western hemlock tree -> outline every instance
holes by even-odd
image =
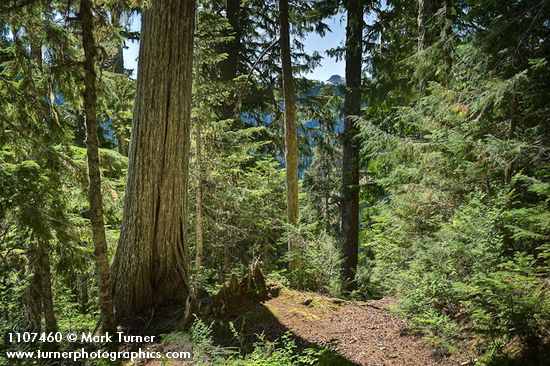
[[[361,86],[362,52],[363,10],[362,0],[350,0],[346,3],[347,15],[346,42],[346,67],[345,71],[346,79],[346,89],[344,107],[343,157],[342,164],[342,182],[343,186],[342,205],[342,231],[344,260],[343,267],[344,279],[348,281],[354,280],[358,259],[359,202],[359,148],[355,140],[358,133],[353,116],[358,116],[361,112]]]
[[[292,70],[290,48],[289,15],[288,0],[279,0],[280,44],[284,98],[285,130],[285,152],[286,174],[287,196],[287,213],[288,223],[293,226],[297,226],[298,222],[298,165],[297,146],[296,123],[296,111],[294,85]],[[288,245],[290,254],[295,254],[297,249],[291,235]],[[289,263],[289,268],[293,269],[296,263],[292,259]]]
[[[222,80],[229,81],[233,79],[237,76],[238,54],[240,50],[241,35],[241,31],[239,24],[241,1],[239,0],[226,0],[226,11],[227,19],[231,28],[231,31],[233,38],[231,42],[227,42],[227,47],[226,51],[228,55],[226,60],[222,64],[223,66],[222,71],[223,73]]]
[[[113,266],[114,280],[114,298],[117,320],[121,320],[160,306],[174,304],[183,304],[189,295],[188,268],[189,261],[185,227],[186,201],[191,112],[192,63],[195,2],[191,0],[154,0],[142,15],[142,35],[138,68],[138,81],[131,137],[126,193],[120,241]]]
[[[97,56],[97,50],[93,33],[94,27],[91,0],[81,0],[80,15],[82,27],[82,43],[85,55],[84,64],[84,106],[87,134],[86,139],[88,166],[89,188],[90,216],[94,246],[97,278],[98,283],[102,328],[103,332],[116,332],[116,327],[111,292],[111,281],[104,222],[98,143],[98,126],[96,114],[97,104],[97,77],[95,61]]]

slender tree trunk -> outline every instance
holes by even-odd
[[[204,249],[203,236],[203,184],[202,137],[202,122],[198,115],[194,120],[195,128],[196,166],[197,184],[195,196],[195,225],[196,247],[196,252],[195,263],[197,267],[202,267]],[[195,57],[194,89],[199,87],[201,81],[200,76],[201,76],[200,57],[198,51]],[[200,103],[200,98],[197,92],[194,93],[198,105]]]
[[[196,237],[196,257],[195,262],[197,267],[202,266],[204,249],[203,236],[203,188],[202,165],[202,152],[201,145],[202,133],[201,122],[197,120],[196,123],[196,148],[197,170],[196,204],[195,211],[196,215],[195,219]]]
[[[346,67],[345,71],[346,79],[346,90],[344,106],[343,158],[342,173],[343,194],[342,199],[342,229],[344,261],[343,266],[343,275],[350,285],[353,286],[358,259],[359,202],[359,148],[355,140],[358,133],[358,129],[352,117],[361,115],[361,86],[362,52],[363,12],[363,5],[361,0],[348,0],[346,4],[347,8],[346,51]]]
[[[42,290],[41,267],[41,259],[39,255],[37,255],[36,251],[28,253],[30,264],[29,269],[32,269],[32,276],[28,286],[25,290],[24,299],[23,298],[26,314],[26,319],[25,330],[29,332],[34,332],[41,333],[42,305]]]
[[[40,243],[40,263],[41,271],[40,275],[42,284],[42,305],[44,313],[45,325],[45,332],[57,332],[57,323],[54,311],[54,305],[52,291],[52,283],[51,278],[49,249],[47,243]]]
[[[450,20],[452,16],[453,0],[418,0],[418,19],[417,17],[418,25],[418,51],[423,51],[432,45],[437,38],[442,28],[435,25],[433,18],[438,11],[445,6],[445,19]],[[450,30],[447,23],[443,25],[445,32]]]
[[[289,224],[296,227],[298,223],[298,162],[297,145],[296,122],[296,113],[294,83],[292,72],[290,41],[288,0],[279,0],[280,41],[284,98],[285,122],[285,151],[286,173],[287,201],[287,219]],[[297,255],[296,241],[291,234],[288,245],[289,254]],[[289,269],[294,269],[297,265],[296,260],[289,261]]]
[[[233,80],[237,75],[238,55],[239,57],[241,35],[239,23],[241,0],[226,0],[226,16],[230,26],[232,35],[234,37],[232,41],[228,42],[227,46],[225,50],[228,56],[222,63],[222,80],[227,81]]]
[[[263,264],[265,273],[267,273],[270,269],[270,247],[269,234],[266,234],[264,238],[263,249]]]
[[[223,265],[222,278],[221,285],[225,284],[228,274],[229,276],[230,266],[230,257],[229,246],[229,242],[224,240],[223,259]],[[225,230],[222,230],[222,234],[221,238],[225,238],[225,235],[223,235]]]
[[[152,0],[142,16],[142,34],[138,67],[137,90],[130,144],[128,173],[123,218],[120,241],[113,266],[114,282],[114,297],[117,319],[123,320],[162,306],[175,304],[184,306],[189,295],[188,269],[189,259],[186,235],[186,197],[187,193],[191,113],[194,18],[195,4],[194,0]]]
[[[507,139],[512,140],[515,138],[516,134],[518,114],[517,101],[517,97],[516,93],[513,93],[512,98],[510,105],[510,115],[509,120],[510,120]],[[507,163],[505,170],[504,178],[505,182],[510,182],[514,172],[514,164],[513,159]]]
[[[124,64],[123,47],[123,43],[119,43],[117,47],[117,53],[115,56],[113,64],[113,72],[119,74],[124,74]],[[111,22],[114,28],[120,28],[121,24],[120,20],[121,16],[121,11],[115,6],[111,13]]]
[[[25,290],[25,295],[24,302],[27,316],[25,329],[30,332],[41,332],[42,326],[41,327],[43,309],[42,302],[43,295],[42,286],[42,280],[41,276],[42,270],[42,261],[41,257],[42,253],[39,248],[34,248],[27,253],[30,264],[29,268],[32,272],[32,277],[28,286]],[[37,63],[38,67],[42,72],[42,50],[40,45],[32,44],[31,47],[31,56]]]
[[[330,222],[329,209],[329,195],[327,194],[324,198],[324,205],[325,211],[324,209],[325,232],[328,233],[329,231]]]
[[[437,10],[440,4],[441,4],[441,0],[418,0],[418,19],[417,17],[418,25],[418,51],[424,51],[432,42],[432,36],[433,32],[430,32],[430,23],[431,19]]]
[[[113,72],[120,75],[124,75],[124,65],[123,42],[117,46],[117,53],[114,60],[113,65]],[[116,136],[118,143],[118,150],[121,155],[128,156],[128,137],[124,129],[116,132]],[[111,13],[112,21],[112,26],[119,28],[120,26],[120,22],[121,12],[116,6]]]
[[[422,52],[426,49],[428,44],[431,44],[431,33],[429,30],[429,21],[437,9],[437,4],[441,0],[418,0],[418,6],[419,4],[417,21],[418,23],[418,51]],[[426,78],[424,75],[420,75],[419,86],[419,92],[421,97],[425,96],[426,82]]]
[[[50,263],[49,240],[42,238],[38,241],[37,250],[37,256],[35,264],[35,279],[40,282],[39,290],[36,294],[41,302],[41,307],[44,317],[46,332],[56,332],[58,328],[54,308]],[[50,170],[49,179],[55,184],[59,185],[59,177],[57,173],[55,160],[49,151],[46,157],[46,165]],[[42,46],[39,44],[35,44],[31,45],[31,55],[37,63],[39,69],[42,71],[43,67]],[[57,344],[53,342],[47,342],[43,345],[46,350],[53,350],[57,348]],[[52,106],[52,120],[56,117],[55,111]],[[41,91],[47,95],[48,87]]]
[[[88,289],[89,285],[88,277],[84,275],[80,275],[78,278],[78,287],[77,292],[78,290],[79,304],[79,309],[82,314],[86,314],[88,311],[89,293]]]
[[[242,36],[239,22],[241,7],[241,0],[226,0],[226,16],[230,26],[231,27],[230,34],[233,38],[230,42],[227,42],[224,52],[227,53],[227,57],[220,65],[220,75],[222,81],[229,83],[238,75],[238,60],[241,49],[241,36]],[[234,95],[222,104],[221,115],[222,119],[236,118],[235,113],[236,108]]]
[[[85,56],[84,65],[84,81],[85,85],[84,94],[84,105],[87,135],[86,139],[88,167],[90,212],[96,267],[96,271],[99,293],[102,332],[115,332],[116,328],[111,291],[111,282],[104,223],[98,144],[98,123],[96,118],[97,98],[97,83],[96,62],[97,51],[93,32],[94,27],[91,0],[81,0],[80,14],[82,29],[82,42]]]

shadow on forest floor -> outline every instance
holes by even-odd
[[[243,297],[231,303],[227,312],[221,316],[202,320],[207,324],[212,324],[211,328],[214,345],[240,351],[244,354],[250,354],[254,349],[254,344],[262,340],[272,342],[278,340],[276,348],[285,347],[281,339],[286,334],[290,334],[297,346],[296,353],[300,353],[306,349],[316,350],[320,356],[318,365],[343,365],[428,366],[473,365],[476,361],[475,355],[465,353],[450,355],[441,348],[427,343],[424,339],[411,333],[408,321],[389,314],[388,309],[397,299],[389,297],[364,302],[342,300],[315,293],[294,290],[276,285],[269,284],[269,295],[265,300]],[[542,365],[548,359],[538,354],[534,358],[527,355],[519,355],[518,359],[495,359],[491,365],[506,366],[515,366]],[[158,350],[193,350],[193,345],[189,338],[181,344],[167,345],[157,344]],[[157,319],[164,311],[146,323],[151,324],[167,323]],[[167,319],[182,318],[176,315],[170,315]],[[158,330],[154,334],[160,334],[166,332]],[[541,363],[532,360],[546,360]]]
[[[323,345],[312,342],[305,339],[296,334],[294,330],[283,324],[273,312],[266,306],[265,301],[256,301],[247,299],[238,304],[233,304],[225,315],[216,319],[212,328],[213,332],[214,341],[218,346],[239,348],[245,354],[252,352],[254,343],[258,341],[261,334],[265,340],[273,342],[273,341],[280,340],[282,336],[289,332],[295,342],[298,352],[308,349],[319,351],[320,356],[318,365],[353,366],[358,364],[353,362],[341,355],[328,344]],[[230,327],[230,322],[232,322],[235,330],[239,333],[239,337],[235,336]]]

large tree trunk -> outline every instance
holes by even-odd
[[[82,29],[82,42],[85,56],[84,65],[84,105],[87,135],[86,139],[87,151],[89,186],[90,216],[96,266],[96,273],[98,285],[102,328],[103,332],[115,332],[116,328],[111,291],[111,282],[104,223],[98,144],[98,123],[96,118],[97,98],[97,84],[96,61],[97,51],[93,32],[94,28],[91,0],[81,0],[80,14]]]
[[[342,175],[343,192],[341,208],[342,212],[342,229],[344,261],[343,266],[343,277],[352,286],[355,276],[358,259],[359,202],[359,149],[356,141],[355,141],[358,131],[352,116],[359,116],[361,111],[361,87],[362,53],[363,7],[361,0],[350,0],[346,3],[347,11],[346,48],[346,67],[345,71],[346,81],[346,90],[344,108],[344,119]]]
[[[188,272],[189,260],[185,224],[191,117],[191,101],[194,19],[195,4],[193,0],[153,0],[142,16],[142,35],[138,67],[137,90],[129,155],[129,163],[123,219],[120,241],[113,266],[114,282],[114,297],[117,320],[123,320],[158,307],[174,304],[184,306],[189,293]]]
[[[294,83],[292,72],[290,42],[288,0],[279,0],[280,41],[284,98],[285,122],[285,151],[286,173],[287,201],[287,219],[289,224],[296,227],[298,223],[298,162],[297,145],[296,122],[296,113]],[[297,254],[296,242],[291,234],[288,244],[289,253],[295,255]],[[289,269],[294,269],[297,265],[296,260],[289,261]]]

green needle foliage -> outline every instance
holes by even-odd
[[[416,72],[431,75],[425,95],[415,94],[416,78],[408,78],[409,89],[396,88],[391,82],[397,82],[394,67],[389,64],[395,57],[392,50],[403,42],[401,36],[387,31],[388,53],[383,50],[374,53],[372,104],[367,106],[365,119],[361,119],[364,163],[376,186],[366,192],[365,201],[372,207],[367,213],[363,244],[368,270],[363,273],[366,291],[376,289],[381,293],[395,293],[401,297],[400,310],[411,317],[416,328],[441,341],[452,351],[467,337],[476,345],[476,353],[484,355],[481,362],[505,362],[502,357],[516,358],[524,350],[524,362],[535,362],[548,339],[550,292],[548,286],[549,197],[548,193],[550,136],[547,104],[549,68],[543,53],[548,48],[547,23],[549,8],[545,3],[521,2],[508,5],[485,2],[468,3],[456,2],[453,9],[453,35],[443,32],[432,46],[421,54],[409,48],[408,58],[416,62]],[[389,87],[398,94],[387,93],[389,99],[382,100],[376,95]],[[449,52],[452,59],[442,70],[440,63]],[[396,9],[392,13],[407,18]]]
[[[359,299],[397,297],[396,313],[411,319],[411,329],[451,353],[472,354],[480,365],[540,365],[549,358],[550,327],[550,0],[422,0],[363,1],[364,15],[361,112],[352,118],[361,131],[354,143],[360,150],[360,210],[359,261],[354,284],[342,283],[342,124],[345,87],[308,79],[306,74],[319,64],[323,55],[307,51],[307,34],[327,35],[329,21],[344,15],[346,3],[330,0],[289,1],[292,70],[295,79],[299,166],[299,226],[290,228],[286,223],[284,119],[277,0],[199,0],[195,16],[192,109],[188,163],[189,170],[184,231],[192,292],[203,300],[221,288],[233,274],[240,276],[256,260],[269,277],[291,287]],[[79,1],[14,1],[0,3],[0,331],[93,330],[99,319],[88,193],[85,126],[82,93],[84,88]],[[97,112],[102,195],[109,259],[117,249],[122,221],[136,85],[122,65],[125,43],[140,36],[129,28],[149,1],[91,1],[97,47]],[[183,338],[194,344],[201,361],[249,365],[322,364],[322,351],[299,348],[289,334],[278,340],[259,337],[247,355],[215,345],[209,323],[198,319]],[[298,259],[287,256],[288,236],[299,245]],[[325,55],[345,61],[345,47],[335,47]],[[301,265],[290,273],[286,268],[291,258]],[[2,337],[0,352],[10,347]]]

